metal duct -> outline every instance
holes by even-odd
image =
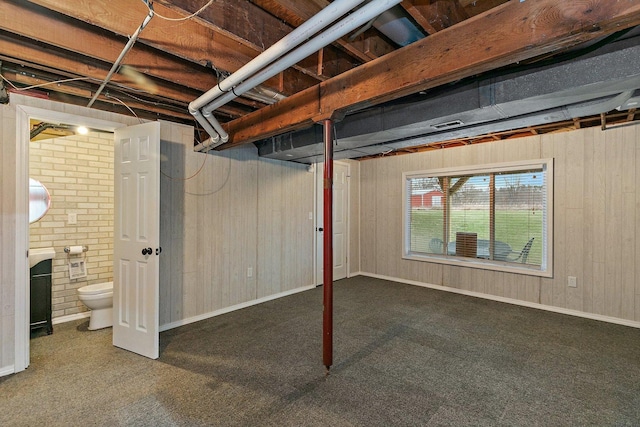
[[[400,6],[396,6],[383,13],[373,21],[373,27],[382,33],[394,42],[400,46],[405,46],[426,37],[413,23],[404,11]]]
[[[343,121],[336,124],[335,159],[360,157],[423,144],[490,133],[567,120],[582,116],[600,114],[638,101],[636,90],[640,89],[640,36],[606,45],[580,58],[528,70],[470,80],[438,89],[422,95],[418,94],[379,106],[347,115]],[[322,138],[320,126],[271,138],[255,143],[261,156],[310,164],[320,160],[322,152]]]

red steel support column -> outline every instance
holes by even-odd
[[[332,120],[328,119],[323,121],[324,131],[324,165],[323,186],[324,190],[323,229],[324,229],[323,240],[323,361],[328,373],[333,361],[333,234],[332,230],[333,220],[333,195],[332,191],[333,185],[333,159]]]

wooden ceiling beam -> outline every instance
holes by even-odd
[[[256,57],[291,32],[293,28],[257,6],[245,1],[224,1],[212,3],[192,19],[204,26],[221,33],[240,44],[254,50]],[[280,79],[281,83],[278,90],[287,94],[296,92],[349,69],[354,65],[349,61],[343,61],[341,70],[335,71],[335,67],[326,67],[325,74],[318,73],[319,66],[317,62],[318,58],[315,54],[290,67],[288,73],[293,75],[289,78],[284,78],[282,73],[274,79]],[[182,17],[190,15],[202,7],[201,3],[193,0],[163,0],[159,2]],[[332,74],[326,76],[326,72],[333,72]]]
[[[451,28],[439,32],[389,54],[384,57],[360,66],[279,102],[226,124],[225,128],[230,135],[230,141],[218,148],[227,148],[309,126],[316,122],[340,112],[354,111],[364,106],[374,105],[495,69],[530,58],[565,48],[640,24],[640,2],[620,2],[616,0],[607,0],[567,3],[554,0],[539,0],[522,2],[510,1],[482,15],[482,19],[469,19]]]
[[[427,34],[433,34],[438,31],[435,26],[433,26],[427,17],[423,13],[416,5],[419,2],[416,0],[405,0],[401,2],[401,5],[412,17],[422,28]]]
[[[76,54],[73,59],[56,49],[32,45],[9,38],[0,32],[0,52],[8,59],[18,62],[23,61],[29,64],[39,64],[48,68],[62,71],[74,77],[83,76],[99,85],[108,71],[108,67],[101,67],[88,58],[84,61]],[[165,97],[188,103],[197,92],[184,87],[175,87],[163,86],[161,82],[150,78],[142,82],[133,80],[120,74],[115,74],[112,79],[113,83],[151,94],[157,94],[161,89]]]
[[[154,17],[141,33],[138,42],[204,67],[208,64],[223,72],[234,72],[261,53],[253,47],[239,42],[213,25],[203,25],[202,21],[188,20],[178,22],[165,20],[159,17]],[[30,2],[73,18],[126,37],[132,34],[140,25],[149,11],[142,1],[120,0],[98,1],[84,0],[81,7],[75,2],[52,0],[29,0]],[[287,94],[296,93],[324,79],[306,70],[299,70],[300,74],[297,79],[287,80],[288,86],[282,88],[275,85],[277,77],[265,84]],[[154,9],[163,16],[176,16],[175,12],[160,4],[154,4]]]
[[[37,41],[44,41],[49,44],[81,55],[111,64],[118,56],[122,50],[126,41],[105,31],[83,25],[39,7],[24,2],[2,1],[0,5],[0,16],[5,16],[10,18],[0,20],[0,29]],[[195,67],[187,62],[160,53],[142,45],[135,45],[125,58],[124,64],[129,65],[141,73],[197,89],[207,90],[218,82],[214,72],[203,67]]]
[[[128,107],[135,111],[137,115],[154,115],[158,117],[170,118],[182,122],[192,122],[193,118],[190,114],[155,106],[151,104],[143,103],[127,97],[120,95],[116,97],[105,94],[98,96],[98,100],[105,105],[117,106],[125,108]],[[86,98],[86,90],[66,84],[56,85],[56,90],[52,90],[47,87],[24,91],[19,88],[17,89],[11,88],[10,92],[63,102],[67,102],[82,106]],[[17,75],[14,81],[19,81],[26,84],[33,85],[45,82],[41,79]],[[131,115],[131,112],[127,110],[126,115]],[[73,102],[69,101],[73,98]]]
[[[162,110],[154,111],[145,104],[139,103],[134,100],[125,99],[124,100],[129,108],[132,108],[138,117],[153,120],[163,119],[164,120],[175,121],[187,124],[193,124],[193,117],[188,114],[175,114],[171,111],[168,115],[166,110]],[[93,108],[104,111],[108,111],[129,116],[133,115],[126,107],[114,99],[100,95]],[[85,98],[75,96],[58,92],[51,92],[47,98],[53,101],[76,105],[86,106]]]
[[[60,75],[60,79],[67,78],[88,77],[87,81],[93,82],[96,89],[108,71],[108,64],[98,64],[90,58],[84,58],[76,54],[70,54],[54,47],[41,44],[33,44],[25,40],[10,36],[0,30],[0,56],[3,60],[18,64],[24,65]],[[149,77],[140,81],[115,73],[108,87],[125,92],[133,92],[137,91],[154,97],[159,102],[168,102],[172,100],[184,103],[185,112],[189,102],[198,96],[199,92],[192,89]],[[219,112],[232,118],[236,118],[248,113],[228,106],[220,107]],[[91,99],[92,93],[87,100]]]
[[[202,25],[222,34],[242,45],[247,46],[255,51],[255,57],[277,42],[291,32],[293,28],[282,20],[275,17],[256,5],[248,1],[215,1],[202,11],[193,19]],[[186,16],[202,8],[202,0],[160,0],[159,3],[176,13],[176,16]],[[294,69],[312,77],[317,81],[310,81],[307,87],[327,78],[327,76],[318,73],[317,57],[312,56],[293,66]],[[278,77],[282,80],[282,75]]]
[[[460,5],[466,12],[469,17],[471,17],[485,12],[502,4],[510,0],[456,0]],[[436,0],[439,1],[449,1],[447,0]],[[423,0],[416,0],[419,1],[425,1]],[[431,1],[433,0],[426,0]]]
[[[49,83],[49,81],[46,81],[38,77],[33,77],[29,75],[10,72],[11,73],[3,72],[5,78],[13,83],[20,83],[29,86],[34,86]],[[69,94],[90,99],[93,94],[91,90],[81,88],[62,83],[63,84],[56,84],[54,90],[58,92]],[[49,91],[52,89],[42,86],[41,91]],[[14,91],[18,92],[21,90],[17,89]]]
[[[204,25],[208,25],[224,33],[230,38],[242,44],[246,44],[258,51],[262,51],[279,41],[283,37],[290,33],[293,28],[289,25],[251,2],[246,0],[219,0],[213,2],[193,18]],[[155,0],[154,7],[160,4],[183,16],[189,15],[200,9],[206,2],[202,0]]]

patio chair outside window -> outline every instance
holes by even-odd
[[[520,260],[522,264],[526,263],[528,256],[534,240],[536,238],[531,238],[525,245],[523,248],[520,252],[514,252],[516,251],[512,252],[519,255],[515,258],[508,258],[507,257],[508,261],[514,262]]]

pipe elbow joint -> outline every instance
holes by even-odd
[[[194,116],[196,116],[198,113],[198,109],[194,107],[194,103],[193,101],[189,104],[188,109],[189,113]]]

